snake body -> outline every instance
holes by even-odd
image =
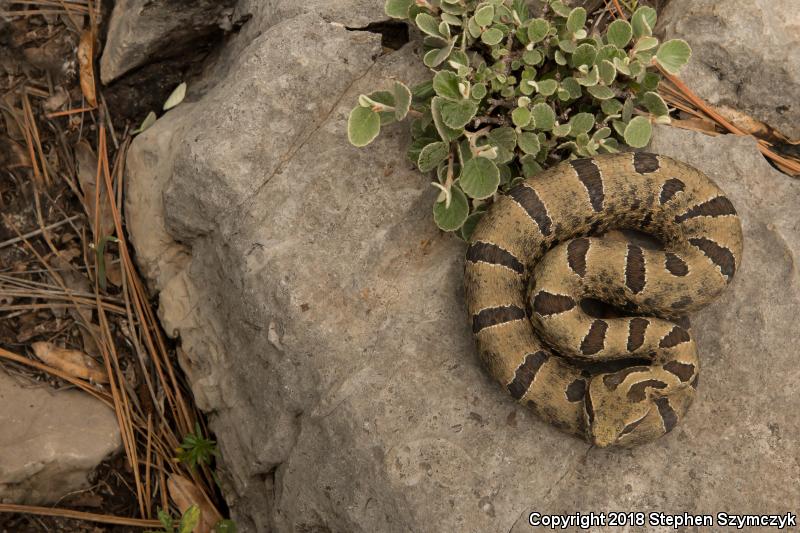
[[[691,166],[666,157],[647,153],[623,153],[565,162],[521,183],[493,204],[475,229],[467,252],[465,272],[466,301],[480,356],[490,373],[517,399],[553,425],[599,446],[631,446],[649,442],[672,430],[680,422],[696,394],[699,366],[696,348],[685,315],[712,302],[730,283],[740,263],[742,248],[742,225],[732,204],[709,178]],[[658,238],[661,246],[645,246],[639,241],[621,237],[620,229],[635,229]],[[593,312],[587,302],[602,300],[619,311],[610,315]]]

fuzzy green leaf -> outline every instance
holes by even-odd
[[[392,18],[403,19],[408,18],[409,7],[414,4],[414,0],[386,0],[384,8],[386,15]]]
[[[635,103],[633,98],[628,98],[624,103],[622,111],[622,120],[627,123],[631,119],[633,112]]]
[[[461,228],[460,232],[462,237],[465,241],[469,242],[471,238],[478,223],[484,215],[486,213],[483,211],[479,211],[469,215]]]
[[[543,59],[542,53],[538,50],[535,49],[533,50],[523,52],[522,60],[528,65],[538,65]]]
[[[613,99],[609,99],[611,100],[606,100],[601,103],[601,109],[605,115],[610,116],[619,114],[623,108],[623,104],[619,100]]]
[[[491,145],[497,146],[509,151],[513,151],[517,144],[517,134],[513,127],[499,127],[490,131],[487,137]]]
[[[409,112],[412,98],[411,90],[404,84],[396,81],[394,87],[395,111],[395,118],[398,120],[403,120]]]
[[[562,51],[568,54],[574,53],[577,47],[576,43],[572,41],[567,39],[562,39],[564,40],[559,41],[558,45],[561,50]]]
[[[612,61],[617,71],[627,76],[631,76],[631,71],[628,63],[624,60],[617,57],[614,57]]]
[[[566,123],[564,124],[558,124],[553,127],[553,134],[557,137],[564,137],[570,134],[571,128],[571,123]]]
[[[518,137],[517,141],[520,149],[525,153],[535,155],[539,152],[541,148],[538,137],[535,133],[529,132],[522,132]]]
[[[583,112],[575,115],[571,118],[570,123],[571,125],[570,134],[574,136],[589,132],[594,127],[595,121],[595,117],[591,113]]]
[[[569,97],[573,99],[577,99],[581,97],[582,93],[581,85],[578,82],[574,77],[568,77],[561,81],[561,87],[569,92]]]
[[[376,91],[367,95],[367,99],[390,107],[394,108],[396,104],[395,96],[393,92],[385,91]],[[381,111],[377,113],[380,115],[381,126],[382,126],[396,122],[395,111]]]
[[[629,66],[631,74],[631,76],[638,80],[640,76],[644,74],[646,70],[646,66],[640,60],[636,59],[631,62]]]
[[[545,103],[537,103],[532,110],[533,121],[536,128],[543,131],[549,131],[555,126],[556,114],[552,107]]]
[[[487,87],[484,83],[479,83],[474,85],[472,89],[472,98],[476,100],[482,100],[486,96],[487,92]]]
[[[458,16],[462,15],[466,12],[466,8],[458,2],[453,0],[446,0],[442,2],[440,6],[443,12],[449,14]]]
[[[421,13],[416,16],[415,21],[420,30],[428,35],[441,38],[442,36],[439,30],[439,20],[431,15],[426,13]]]
[[[632,38],[633,31],[630,23],[624,20],[618,19],[609,24],[606,35],[608,43],[622,49],[626,47]]]
[[[358,106],[350,112],[348,123],[348,138],[351,144],[358,147],[366,146],[376,138],[380,131],[380,125],[381,123],[380,116],[369,108]]]
[[[440,65],[448,58],[454,47],[455,40],[450,40],[443,48],[430,50],[430,51],[426,53],[423,59],[423,63],[430,68],[434,68]]]
[[[587,14],[586,10],[582,7],[575,7],[569,14],[567,19],[566,26],[567,30],[574,33],[583,28],[586,22],[587,18]]]
[[[482,30],[480,26],[475,20],[473,16],[468,19],[467,29],[468,33],[473,38],[479,38]]]
[[[652,35],[652,30],[655,26],[657,18],[656,10],[648,6],[642,6],[635,11],[631,18],[631,23],[633,31],[635,37],[649,36]]]
[[[661,96],[654,92],[646,92],[641,98],[644,105],[651,114],[658,116],[664,116],[669,114],[669,109]]]
[[[463,130],[448,127],[442,117],[442,110],[443,104],[447,103],[447,100],[437,96],[432,99],[431,104],[431,112],[435,127],[440,136],[445,142],[449,142],[459,138],[463,135]]]
[[[606,86],[602,85],[593,86],[587,87],[587,91],[595,98],[599,100],[608,100],[614,98],[615,94],[613,90]]]
[[[439,141],[426,145],[421,151],[417,163],[418,167],[421,172],[428,172],[434,170],[442,161],[446,160],[449,153],[449,147],[447,143]]]
[[[476,199],[482,199],[490,197],[496,192],[500,181],[500,174],[499,170],[494,162],[484,157],[476,157],[465,164],[459,182],[462,189],[469,196]]]
[[[521,128],[526,126],[530,123],[531,119],[531,113],[529,109],[522,107],[517,107],[512,113],[512,122],[517,126]]]
[[[531,21],[527,31],[530,42],[535,44],[540,42],[545,39],[550,29],[550,25],[545,19],[537,18]]]
[[[626,57],[626,53],[621,49],[611,44],[607,44],[599,47],[597,56],[596,63],[600,63],[604,60],[611,61],[613,64],[613,58],[617,57],[622,58]]]
[[[652,133],[652,126],[649,120],[645,117],[637,116],[632,119],[625,128],[624,133],[625,142],[630,146],[636,148],[643,148],[649,143]]]
[[[438,227],[445,231],[456,231],[464,224],[469,214],[469,205],[466,195],[457,186],[453,185],[450,190],[451,196],[450,207],[446,206],[446,201],[436,202],[433,208],[434,220]]]
[[[618,153],[620,150],[620,146],[618,141],[614,138],[603,139],[600,143],[600,147],[601,151],[609,153]]]
[[[522,173],[525,178],[531,177],[537,174],[542,171],[542,167],[538,162],[533,155],[526,155],[520,158],[520,162],[522,169]]]
[[[593,86],[599,84],[599,68],[595,65],[591,70],[586,76],[582,77],[576,78],[579,84],[585,86]]]
[[[434,90],[438,96],[451,100],[461,100],[462,96],[460,93],[458,85],[460,81],[459,77],[454,72],[447,70],[444,70],[437,72],[433,79],[433,86]]]
[[[443,21],[439,23],[438,30],[440,34],[445,40],[449,40],[451,37],[451,33],[449,25],[444,21]]]
[[[657,38],[650,36],[646,36],[639,39],[635,45],[634,49],[637,53],[646,51],[654,48],[658,46],[659,41]]]
[[[486,44],[492,46],[499,44],[503,40],[503,35],[502,31],[496,28],[490,28],[481,34],[481,40]]]
[[[412,98],[415,103],[420,103],[427,102],[433,97],[435,93],[433,89],[432,81],[429,81],[413,86],[411,90],[412,92]]]
[[[550,96],[554,94],[558,88],[558,81],[551,79],[545,79],[547,80],[542,80],[537,83],[538,87],[538,92],[545,96]]]
[[[644,77],[643,81],[641,82],[642,88],[646,91],[656,91],[661,80],[660,74],[656,72],[647,72]]]
[[[494,18],[494,6],[491,4],[484,4],[475,11],[474,17],[476,22],[479,26],[483,27],[487,26],[491,24]]]
[[[611,85],[614,81],[616,77],[616,69],[613,64],[608,60],[603,60],[598,63],[598,68],[600,79],[604,85]]]
[[[612,130],[608,127],[603,127],[595,132],[592,136],[592,140],[597,141],[604,139],[610,136]]]
[[[590,66],[594,65],[597,55],[597,51],[596,47],[588,43],[584,43],[577,47],[571,58],[571,65],[576,68],[585,65]]]
[[[439,15],[443,21],[452,26],[458,27],[463,25],[461,19],[453,14],[444,12]]]
[[[673,39],[663,43],[659,48],[655,58],[661,66],[669,73],[675,75],[688,63],[691,56],[691,49],[687,42],[681,39]]]
[[[463,100],[461,101],[444,101],[441,105],[441,116],[445,124],[452,129],[461,129],[474,117],[479,106],[474,102],[470,100]]]
[[[556,0],[549,3],[552,10],[557,14],[563,17],[568,17],[571,12],[570,8],[566,6],[561,0]]]

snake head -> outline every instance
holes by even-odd
[[[620,379],[620,372],[595,376],[590,383],[585,401],[587,407],[586,414],[589,440],[598,447],[618,446],[625,447],[637,445],[652,441],[672,430],[688,408],[694,397],[694,389],[689,386],[674,386],[653,378],[648,369],[640,371],[620,371],[626,374]]]

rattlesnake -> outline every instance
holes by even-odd
[[[710,303],[731,281],[741,261],[742,227],[733,205],[707,176],[688,165],[663,156],[641,152],[606,155],[564,162],[527,180],[496,200],[475,229],[466,255],[465,282],[467,305],[480,356],[492,375],[520,402],[531,407],[543,419],[598,446],[643,444],[671,431],[686,413],[697,389],[699,362],[685,315]],[[646,247],[608,231],[623,228],[639,230],[658,238],[662,247]],[[611,318],[588,314],[583,303],[595,299],[612,305],[621,312]]]

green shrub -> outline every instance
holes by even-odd
[[[361,96],[348,121],[348,136],[352,144],[364,147],[377,137],[381,126],[411,116],[412,144],[407,154],[422,172],[435,172],[434,186],[441,190],[433,209],[436,225],[468,240],[478,220],[495,195],[504,193],[520,181],[561,160],[619,151],[623,143],[639,149],[650,141],[653,122],[669,123],[669,109],[657,91],[660,79],[657,65],[674,74],[688,62],[692,51],[684,40],[671,40],[660,44],[652,34],[657,12],[649,7],[637,7],[629,22],[620,19],[609,23],[603,35],[590,33],[585,8],[570,8],[559,0],[548,0],[543,18],[532,18],[523,0],[387,0],[385,8],[388,16],[413,21],[423,34],[424,64],[432,70],[434,79],[410,89],[398,81],[389,89]]]

